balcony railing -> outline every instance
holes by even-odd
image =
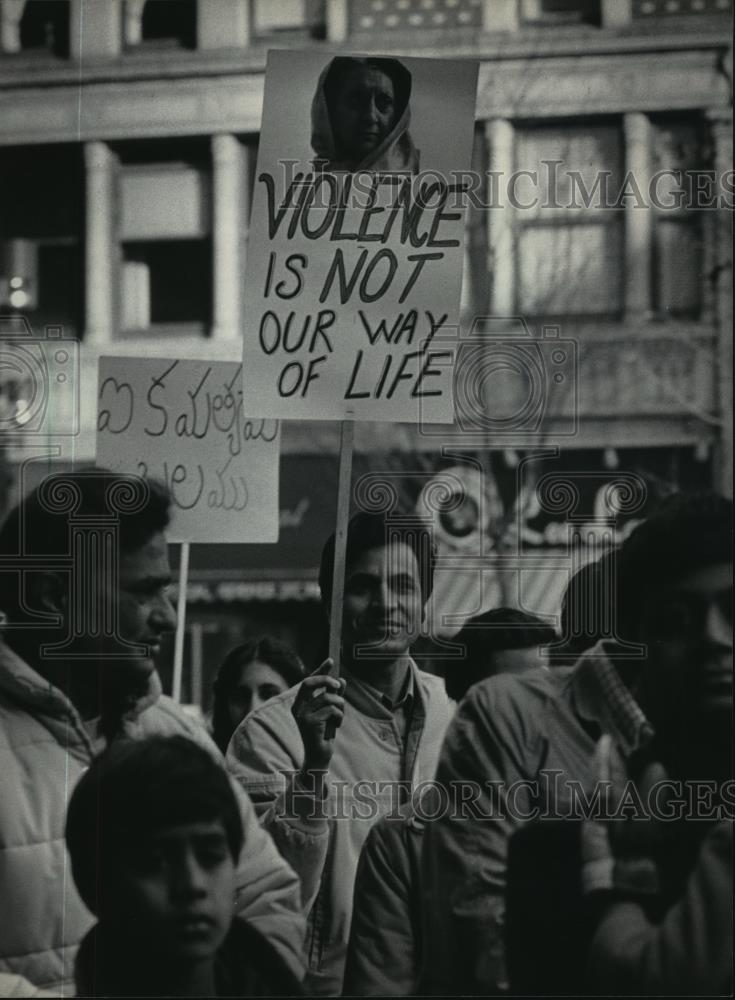
[[[652,22],[660,25],[664,19],[727,14],[732,11],[733,0],[489,0],[411,0],[226,0],[23,0],[0,0],[0,54],[44,56],[57,60],[71,58],[118,59],[122,54],[133,55],[149,47],[205,51],[242,49],[278,43],[285,45],[323,39],[338,44],[351,40],[369,45],[374,38],[384,45],[386,39],[424,36],[428,45],[448,35],[472,38],[487,34],[578,26],[618,31]]]

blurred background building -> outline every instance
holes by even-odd
[[[242,290],[267,48],[288,46],[480,60],[474,166],[483,177],[482,198],[493,207],[468,212],[463,316],[468,328],[476,315],[523,316],[535,337],[550,326],[579,344],[578,429],[568,434],[569,401],[548,394],[543,425],[527,447],[499,447],[491,440],[467,457],[441,457],[440,442],[406,426],[361,425],[357,437],[357,474],[395,476],[406,501],[419,504],[427,485],[449,468],[466,484],[467,497],[438,527],[444,551],[462,562],[484,534],[499,553],[523,545],[534,555],[524,579],[497,569],[484,585],[482,569],[447,574],[439,588],[443,608],[470,615],[489,603],[525,603],[530,610],[554,612],[566,576],[544,571],[542,555],[558,551],[567,526],[536,504],[520,472],[532,447],[561,446],[554,468],[585,474],[578,515],[598,513],[612,472],[640,475],[653,496],[677,488],[732,488],[732,277],[730,212],[724,207],[670,210],[636,206],[635,192],[616,207],[574,204],[565,174],[576,171],[587,192],[606,171],[615,192],[632,176],[642,188],[660,170],[671,171],[669,195],[685,176],[711,177],[732,169],[732,99],[731,0],[27,0],[0,0],[0,311],[8,324],[23,314],[39,339],[59,330],[80,340],[81,421],[79,434],[51,450],[30,453],[21,433],[0,440],[0,505],[13,502],[25,464],[27,486],[51,467],[94,460],[96,362],[101,353],[236,359],[240,353]],[[221,654],[241,636],[264,628],[294,641],[308,661],[316,652],[314,609],[318,553],[335,517],[337,436],[331,424],[289,424],[283,432],[281,540],[276,546],[197,547],[193,553],[187,657],[195,669],[187,697],[196,700]],[[492,187],[492,179],[557,161],[563,165],[554,189],[563,207],[517,210]],[[0,415],[6,430],[24,391],[18,373],[1,364]]]

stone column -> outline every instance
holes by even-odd
[[[614,29],[627,27],[631,25],[632,21],[632,0],[601,0],[601,24],[603,28],[610,28]]]
[[[244,270],[242,266],[241,242],[243,237],[243,150],[237,139],[231,134],[219,134],[212,137],[213,184],[213,208],[212,212],[213,242],[213,338],[221,340],[233,340],[239,338],[241,331],[241,288],[244,278]]]
[[[133,47],[140,45],[142,38],[142,20],[143,10],[146,0],[124,0],[125,5],[124,12],[123,32],[125,45]]]
[[[348,38],[349,20],[348,0],[326,0],[326,25],[327,41],[334,43],[342,43]]]
[[[732,108],[726,107],[708,112],[714,151],[714,167],[717,179],[716,189],[720,202],[716,209],[711,229],[714,240],[714,315],[717,340],[716,357],[718,412],[720,427],[715,466],[715,489],[730,497],[733,493],[733,385],[732,381],[733,361],[733,314],[732,213],[724,203],[723,190],[720,180],[726,171],[731,171],[733,166],[732,151],[733,144],[732,123]]]
[[[121,0],[108,0],[104,3],[100,3],[96,0],[72,0],[70,24],[70,57],[76,60],[119,57],[121,51],[122,17]]]
[[[651,317],[652,311],[652,293],[653,209],[648,202],[651,173],[651,125],[647,115],[640,113],[632,113],[624,115],[625,158],[626,176],[632,178],[631,184],[625,186],[627,191],[639,191],[645,207],[639,204],[636,195],[625,199],[625,287],[624,291],[625,315],[627,319],[639,319]]]
[[[197,49],[206,50],[228,48],[245,48],[249,45],[250,31],[250,0],[199,0],[197,7]]]
[[[0,48],[3,53],[14,54],[21,51],[20,30],[20,23],[25,6],[26,0],[3,0],[0,4]]]
[[[516,281],[514,261],[514,230],[513,210],[507,199],[508,186],[514,167],[514,131],[511,123],[503,118],[487,122],[486,129],[490,168],[488,183],[488,199],[491,207],[487,210],[488,240],[488,265],[492,288],[490,301],[492,316],[505,317],[513,315],[516,309]]]
[[[112,338],[114,323],[114,271],[117,258],[114,229],[115,157],[105,142],[90,142],[85,145],[84,153],[86,172],[85,292],[85,338],[87,343],[93,344],[108,343]]]

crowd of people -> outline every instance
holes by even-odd
[[[435,555],[428,527],[360,511],[348,524],[339,663],[327,659],[309,672],[287,643],[259,635],[228,653],[215,682],[211,732],[161,692],[155,661],[163,634],[175,627],[166,539],[171,499],[161,486],[101,469],[50,477],[11,512],[0,530],[0,902],[0,996],[576,995],[728,995],[733,985],[732,830],[733,826],[731,502],[714,495],[672,496],[612,551],[579,572],[568,585],[558,634],[541,619],[514,608],[496,608],[465,623],[440,674],[421,670],[411,655],[433,587]],[[331,607],[335,537],[323,547],[319,580],[325,612]],[[88,535],[113,530],[114,546],[70,541],[81,525]],[[614,591],[588,585],[595,574],[606,574],[615,560]]]

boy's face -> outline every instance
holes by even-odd
[[[114,924],[128,939],[132,937],[163,963],[200,962],[214,957],[229,929],[233,915],[235,863],[230,852],[224,828],[220,820],[177,825],[154,834],[149,840],[129,853],[113,875],[115,888],[109,896],[110,906],[103,918]]]

